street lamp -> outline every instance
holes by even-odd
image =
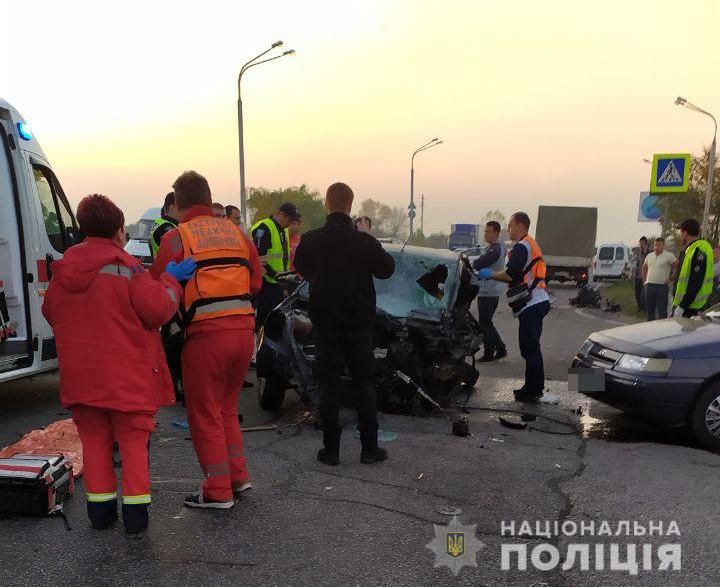
[[[247,193],[245,185],[244,141],[243,116],[241,94],[241,80],[242,76],[249,68],[278,59],[285,56],[294,54],[295,50],[287,50],[279,55],[259,61],[259,59],[274,49],[283,45],[283,41],[277,41],[271,45],[271,47],[261,53],[243,65],[238,76],[238,97],[237,108],[238,120],[239,154],[240,189],[241,215],[243,221],[247,227]]]
[[[414,159],[416,155],[422,151],[435,147],[443,143],[443,141],[435,138],[415,150],[411,158],[411,167],[410,190],[409,220],[409,240],[412,240],[414,232],[415,205],[414,200]]]
[[[711,198],[712,194],[712,185],[713,181],[716,156],[716,146],[717,130],[718,126],[717,121],[714,116],[705,110],[689,102],[684,97],[677,97],[675,101],[676,105],[682,106],[705,115],[711,118],[714,124],[714,133],[711,145],[708,166],[708,175],[706,189],[706,195],[702,228],[702,233],[705,238],[707,236]]]

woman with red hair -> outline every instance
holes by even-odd
[[[195,270],[195,262],[189,259],[180,264],[170,263],[159,280],[153,279],[137,260],[123,250],[125,239],[124,214],[108,197],[96,194],[85,197],[78,206],[77,217],[81,231],[87,238],[67,251],[63,259],[52,264],[52,279],[44,300],[43,313],[53,328],[59,359],[61,404],[71,411],[83,445],[84,473],[88,515],[94,528],[105,530],[117,520],[117,483],[112,460],[113,443],[118,442],[122,463],[122,514],[126,532],[135,534],[147,528],[150,493],[148,451],[149,435],[154,429],[154,416],[161,405],[172,405],[174,401],[173,387],[162,349],[159,328],[177,312],[181,291],[179,280],[187,280]]]

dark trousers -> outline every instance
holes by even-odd
[[[655,320],[657,315],[659,319],[663,319],[667,318],[668,301],[669,293],[669,286],[665,284],[647,284],[645,288],[647,319],[649,321]]]
[[[178,332],[171,334],[171,327],[172,323],[168,323],[161,328],[161,338],[168,366],[173,382],[176,398],[179,400],[182,396],[182,369],[181,354],[184,341],[184,336],[183,332]]]
[[[646,311],[645,296],[644,285],[642,279],[635,279],[635,295],[637,306],[640,311],[644,313]]]
[[[524,388],[529,392],[543,391],[545,381],[543,360],[540,343],[543,325],[543,320],[550,310],[550,303],[546,301],[526,308],[519,316],[519,340],[520,352],[526,363]]]
[[[264,281],[261,290],[254,300],[256,311],[256,331],[260,329],[264,323],[267,317],[272,311],[276,307],[284,300],[284,289],[282,285],[278,284],[272,284]]]
[[[505,351],[505,345],[502,340],[493,323],[493,317],[496,311],[499,301],[499,297],[478,297],[478,319],[481,330],[483,334],[484,354],[486,357],[493,356],[496,351]]]
[[[352,331],[321,328],[315,326],[317,370],[320,393],[320,415],[325,434],[325,447],[331,452],[336,452],[339,446],[340,427],[339,422],[339,413],[341,390],[341,381],[344,365],[347,365],[358,404],[358,420],[363,450],[373,450],[377,448],[377,418],[376,397],[373,379],[374,356],[373,351],[372,330],[368,328]]]

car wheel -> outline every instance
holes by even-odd
[[[259,404],[262,409],[270,411],[277,411],[281,408],[286,392],[286,386],[285,382],[278,378],[272,375],[261,381],[259,392]]]
[[[696,402],[692,410],[690,420],[690,426],[693,433],[699,442],[705,446],[716,450],[720,449],[720,386],[718,383],[711,385],[702,392]]]

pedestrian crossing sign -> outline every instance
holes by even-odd
[[[655,154],[653,159],[650,193],[676,192],[686,192],[689,188],[689,182],[691,158],[691,154]]]

